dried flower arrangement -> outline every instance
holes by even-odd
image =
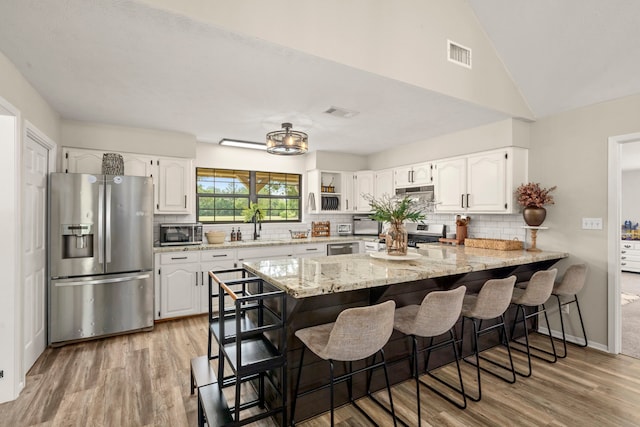
[[[530,183],[520,185],[516,190],[517,198],[517,202],[524,207],[536,207],[540,208],[550,204],[554,204],[553,196],[548,194],[557,188],[557,185],[547,189],[542,187],[537,183],[530,182]]]

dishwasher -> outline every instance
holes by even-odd
[[[355,254],[359,253],[359,242],[351,242],[349,243],[339,243],[327,244],[327,255]]]

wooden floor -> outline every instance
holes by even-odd
[[[154,332],[133,334],[46,350],[28,374],[26,386],[17,400],[0,405],[0,426],[14,426],[189,426],[196,426],[196,397],[189,395],[189,362],[192,357],[206,353],[206,315],[188,319],[157,324]],[[423,425],[446,426],[640,426],[640,361],[626,356],[614,356],[594,350],[573,347],[569,347],[569,357],[552,365],[535,359],[532,378],[518,378],[516,384],[511,385],[487,375],[482,376],[483,398],[479,403],[470,402],[466,410],[460,410],[427,390],[422,388]],[[393,397],[401,417],[411,425],[416,425],[414,383],[409,381],[393,387]],[[347,426],[368,425],[365,419],[350,406],[339,409],[336,413],[338,425]],[[381,425],[390,425],[390,419],[364,398],[361,403]],[[329,425],[328,414],[297,425],[309,427]],[[470,366],[464,366],[465,386],[471,387],[474,383],[474,372]],[[502,350],[490,350],[495,357],[502,357]],[[448,376],[452,369],[445,367],[440,373]],[[523,357],[518,354],[518,366],[522,367]]]

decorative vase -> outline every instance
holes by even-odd
[[[102,174],[107,175],[124,175],[124,165],[123,156],[117,153],[104,153],[102,161]]]
[[[529,226],[540,226],[544,221],[546,217],[546,209],[542,207],[527,207],[523,209],[523,216],[525,223]]]
[[[386,243],[387,254],[393,256],[403,256],[407,254],[408,244],[408,233],[403,223],[401,222],[392,222],[388,231],[387,231],[385,239]]]

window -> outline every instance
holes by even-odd
[[[197,221],[205,223],[225,223],[244,222],[243,210],[248,208],[250,203],[257,203],[264,215],[264,222],[301,222],[300,203],[301,175],[282,173],[203,168],[196,168]]]

